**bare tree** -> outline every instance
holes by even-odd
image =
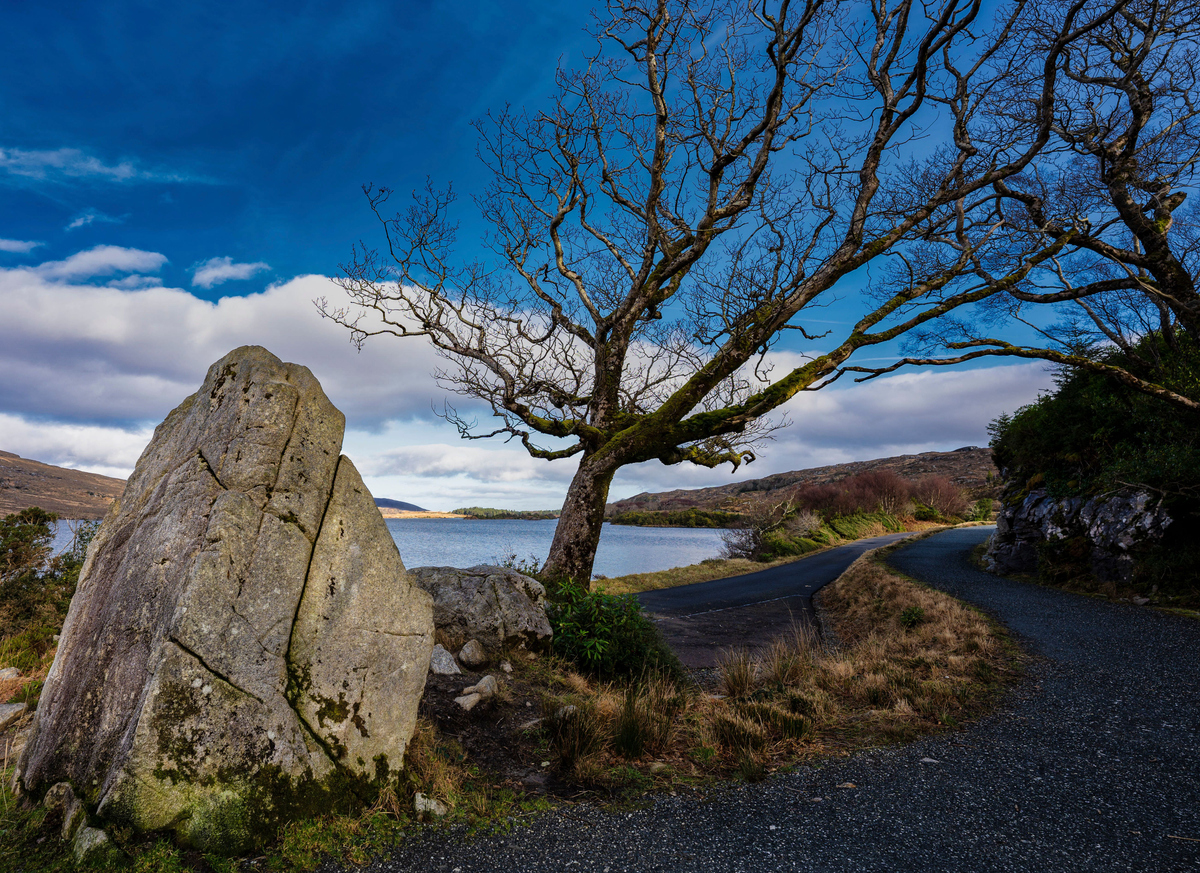
[[[870,377],[906,364],[953,364],[990,355],[1038,358],[1106,374],[1128,386],[1192,411],[1200,410],[1200,392],[1171,370],[1182,343],[1194,345],[1200,334],[1200,299],[1195,278],[1200,269],[1200,227],[1195,206],[1183,208],[1190,190],[1196,188],[1200,141],[1200,4],[1193,0],[1131,0],[1059,55],[1051,142],[1024,172],[993,183],[993,197],[978,201],[954,234],[931,232],[926,236],[954,253],[964,249],[963,238],[988,239],[971,249],[972,265],[959,279],[980,289],[994,288],[979,319],[947,319],[920,337],[914,347],[927,353],[941,347],[963,352],[943,358],[911,357],[884,369],[859,368]],[[1017,66],[1004,84],[1008,114],[1032,122],[1043,108],[1036,97],[1045,77],[1020,75]],[[1065,1],[1043,4],[1026,22],[1031,39],[1037,46],[1053,46]],[[1012,322],[1023,324],[1032,341],[1023,344],[1006,337]],[[1009,282],[1010,275],[1030,266],[1020,283]]]
[[[895,339],[997,289],[946,291],[952,278],[971,268],[970,251],[954,258],[927,257],[928,236],[952,229],[1000,184],[1022,172],[1051,138],[1055,84],[1067,48],[1116,14],[1085,0],[1061,9],[1035,44],[1037,96],[1021,118],[998,113],[999,85],[1027,67],[1035,39],[1021,26],[1034,4],[1019,0],[995,22],[982,19],[980,0],[849,2],[845,0],[612,0],[595,31],[598,49],[584,70],[560,70],[555,105],[545,112],[500,111],[479,124],[481,156],[493,173],[493,183],[476,201],[489,226],[496,265],[457,260],[452,192],[427,187],[404,212],[386,215],[389,189],[366,189],[387,236],[387,253],[358,249],[341,282],[351,302],[339,308],[318,300],[322,313],[353,330],[356,342],[377,334],[427,338],[452,364],[440,376],[453,390],[486,403],[501,422],[489,432],[449,412],[464,438],[515,437],[537,458],[579,458],[545,568],[547,575],[589,580],[610,482],[621,466],[652,460],[710,466],[750,462],[767,415],[801,391],[818,389],[838,377],[854,352]],[[841,336],[822,335],[827,349],[783,373],[770,370],[767,353],[786,330],[808,337],[822,306],[857,280],[846,277],[887,252],[911,250],[908,277],[876,298],[860,295],[861,318]],[[1007,281],[1017,284],[1034,265],[1023,264]]]

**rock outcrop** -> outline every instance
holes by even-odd
[[[1040,551],[1047,545],[1077,541],[1084,544],[1091,573],[1101,581],[1127,582],[1131,577],[1138,554],[1153,547],[1161,541],[1172,520],[1159,501],[1145,491],[1131,491],[1088,499],[1078,498],[1054,499],[1041,489],[1031,491],[1020,501],[1006,502],[997,516],[997,528],[984,559],[989,568],[999,573],[1032,573],[1037,571]]]
[[[92,543],[16,776],[20,789],[37,799],[58,783],[67,783],[84,804],[92,824],[114,824],[142,831],[174,829],[185,842],[203,849],[238,849],[285,816],[321,810],[350,793],[366,799],[371,789],[395,777],[412,734],[434,642],[430,598],[408,578],[393,540],[352,462],[339,454],[345,422],[307,368],[282,362],[259,347],[243,347],[212,365],[200,390],[168,415],[143,453],[122,497],[112,505]]]
[[[486,650],[496,654],[506,646],[521,645],[535,647],[547,644],[553,635],[546,613],[545,590],[539,582],[512,569],[489,565],[479,565],[464,570],[451,567],[413,567],[409,572],[416,582],[433,597],[433,617],[440,638],[454,650],[472,639],[478,640]]]

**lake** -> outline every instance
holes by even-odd
[[[547,556],[557,522],[553,519],[533,521],[516,520],[388,519],[387,523],[406,566],[443,566],[466,567],[482,563],[495,563],[513,554],[519,561],[533,556],[541,563]],[[721,530],[708,529],[636,527],[604,523],[593,572],[610,577],[690,565],[719,555],[722,545]]]
[[[467,567],[483,563],[497,563],[512,554],[520,561],[535,557],[540,562],[546,559],[557,521],[422,519],[387,519],[386,523],[396,543],[406,567],[427,566]],[[666,569],[698,563],[706,558],[717,557],[722,547],[721,530],[710,529],[660,528],[606,525],[603,530],[593,572],[609,577]],[[71,544],[69,522],[59,522],[54,549],[58,552]]]

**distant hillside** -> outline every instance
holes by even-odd
[[[949,452],[931,452],[840,464],[804,470],[774,474],[766,477],[701,489],[683,489],[658,493],[644,493],[606,505],[606,516],[629,512],[661,512],[690,510],[738,512],[753,501],[771,499],[776,493],[800,484],[821,484],[834,482],[855,474],[878,469],[891,469],[905,479],[916,480],[929,475],[945,476],[968,491],[973,497],[992,496],[995,489],[989,478],[997,475],[990,448],[965,447]]]
[[[375,498],[374,500],[376,507],[408,511],[426,512],[427,510],[413,504],[388,498]]]
[[[0,516],[18,512],[33,505],[55,513],[65,519],[97,519],[103,516],[114,499],[120,497],[124,490],[125,480],[51,465],[23,458],[10,452],[0,451]]]

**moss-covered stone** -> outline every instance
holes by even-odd
[[[238,852],[274,832],[284,818],[357,808],[393,779],[413,730],[433,640],[430,598],[410,581],[384,523],[352,463],[339,455],[344,421],[306,368],[283,363],[263,349],[247,346],[214,363],[203,386],[164,420],[136,467],[123,497],[104,520],[85,565],[44,694],[36,729],[18,765],[19,785],[36,799],[55,783],[68,782],[87,806],[93,824],[141,831],[173,831],[183,843],[208,851]]]

